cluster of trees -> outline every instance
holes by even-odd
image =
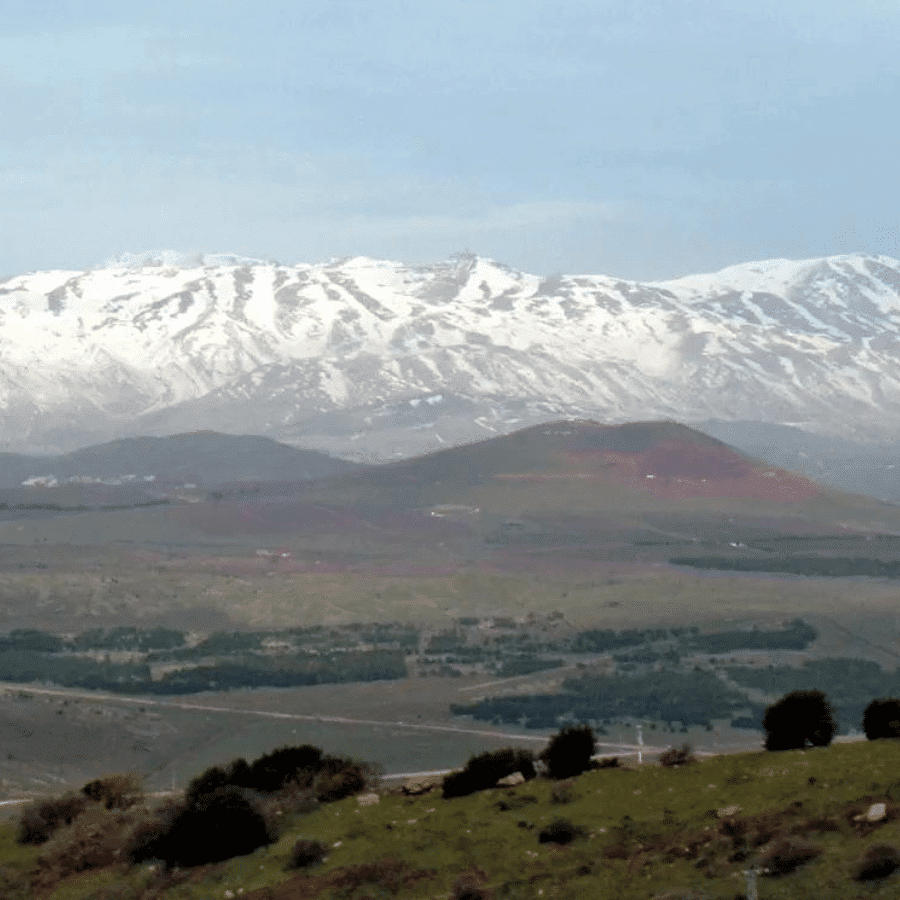
[[[324,655],[305,653],[269,657],[249,656],[226,659],[215,664],[183,669],[168,673],[161,679],[142,686],[139,690],[158,694],[178,694],[212,690],[227,690],[257,687],[288,687],[318,684],[400,679],[408,676],[404,654],[400,651],[386,650],[354,651]],[[132,685],[128,690],[138,690]]]
[[[885,672],[874,662],[864,660],[839,658],[807,661],[801,668],[773,667],[761,669],[746,667],[728,667],[727,672],[732,681],[774,696],[791,691],[820,690],[827,694],[839,720],[844,723],[860,723],[867,704],[872,697],[900,694],[900,673]]]
[[[543,658],[530,654],[513,654],[503,659],[497,667],[495,671],[499,677],[512,677],[524,675],[555,668],[561,667],[564,661],[560,658]]]
[[[162,627],[138,627],[128,626],[89,629],[71,638],[35,629],[16,629],[0,637],[0,651],[22,650],[46,653],[82,654],[93,651],[109,652],[120,651],[144,654],[148,660],[191,659],[240,653],[264,653],[268,639],[278,639],[286,648],[315,650],[320,652],[369,646],[379,649],[398,649],[410,654],[418,649],[420,635],[416,627],[394,623],[354,624],[337,627],[318,626],[285,630],[214,632],[198,643],[188,645],[188,634],[184,631]]]
[[[665,629],[630,629],[618,631],[607,629],[589,629],[577,633],[571,642],[571,651],[578,653],[608,654],[617,649],[660,641],[670,637],[669,631]]]
[[[782,573],[812,577],[869,577],[892,578],[900,577],[900,562],[881,560],[863,557],[782,556],[761,557],[679,557],[668,560],[673,565],[729,571]]]
[[[777,650],[781,649],[804,650],[817,636],[817,630],[801,619],[795,619],[783,628],[764,630],[756,628],[749,630],[734,630],[702,635],[697,627],[670,629],[631,629],[619,631],[592,629],[580,632],[572,639],[570,647],[573,652],[607,654],[623,648],[664,643],[670,644],[673,651],[677,647],[681,652],[698,651],[708,653],[724,653],[740,650]]]
[[[817,637],[817,630],[804,621],[798,618],[789,623],[786,628],[766,631],[758,629],[722,632],[702,635],[695,634],[690,641],[691,648],[703,652],[713,654],[729,653],[738,650],[802,650],[809,646]]]
[[[530,728],[555,728],[561,720],[604,723],[627,718],[647,719],[687,725],[706,725],[714,718],[735,713],[747,707],[747,697],[731,689],[712,673],[703,671],[685,673],[661,671],[633,675],[627,678],[611,675],[589,675],[564,680],[560,693],[497,697],[452,706],[452,713],[498,723],[523,723]]]
[[[0,637],[0,680],[24,683],[42,682],[71,687],[135,693],[174,694],[256,687],[284,687],[328,683],[405,678],[408,674],[404,656],[410,641],[418,642],[418,632],[411,627],[387,625],[351,626],[341,629],[298,629],[286,634],[305,646],[296,647],[289,640],[276,652],[268,652],[263,641],[279,632],[216,632],[197,646],[186,646],[186,632],[161,627],[147,628],[124,627],[92,629],[70,638],[34,629],[18,629]],[[151,663],[161,660],[182,661],[185,665],[158,678],[152,676]],[[118,652],[134,653],[137,657],[123,661],[111,661],[109,654]],[[361,649],[361,645],[374,646],[378,649]]]
[[[185,645],[186,636],[183,631],[160,627],[148,628],[124,627],[91,629],[75,636],[70,644],[60,646],[59,650],[70,649],[75,651],[90,650],[144,652],[173,649]]]
[[[24,683],[45,682],[63,686],[132,693],[175,694],[257,687],[280,687],[404,678],[408,674],[403,652],[390,650],[354,651],[324,655],[303,652],[270,657],[255,655],[230,657],[210,664],[171,671],[155,681],[151,676],[151,667],[145,662],[124,662],[98,661],[88,657],[24,650],[0,650],[0,680]]]
[[[766,735],[765,744],[766,749],[776,751],[828,746],[837,730],[835,711],[827,695],[821,689],[791,691],[765,710],[762,723]],[[863,713],[861,726],[868,739],[900,738],[900,699],[893,697],[882,697],[870,700]]]

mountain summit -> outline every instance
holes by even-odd
[[[850,255],[797,262],[777,259],[664,282],[642,283],[598,275],[534,276],[470,254],[422,267],[364,258],[290,267],[230,255],[147,254],[125,255],[101,270],[36,272],[0,281],[0,427],[3,449],[61,451],[119,437],[206,429],[264,435],[333,451],[353,441],[363,455],[403,455],[566,416],[616,422],[666,417],[690,421],[737,418],[800,424],[811,430],[865,438],[895,434],[900,419],[900,263],[887,257]]]

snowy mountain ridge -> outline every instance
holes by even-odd
[[[846,255],[805,261],[775,260],[733,266],[716,273],[647,284],[599,275],[535,276],[466,253],[427,267],[361,257],[293,267],[226,254],[156,252],[120,255],[102,269],[29,273],[0,281],[0,434],[5,449],[61,451],[116,437],[207,428],[299,440],[312,419],[324,423],[312,445],[335,451],[351,438],[375,444],[380,415],[417,398],[442,396],[471,424],[472,437],[566,414],[615,421],[669,417],[686,421],[743,419],[802,424],[811,430],[870,439],[895,434],[900,417],[900,262],[883,256]],[[434,429],[440,403],[417,406],[416,428]],[[355,410],[352,436],[337,420]]]

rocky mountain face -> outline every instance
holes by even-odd
[[[117,258],[110,266],[85,272],[51,271],[15,276],[0,283],[0,447],[11,452],[60,452],[119,437],[168,434],[205,429],[259,435],[364,459],[403,456],[567,416],[614,422],[672,417],[681,421],[752,420],[780,423],[859,440],[888,439],[900,426],[900,263],[887,257],[841,256],[800,262],[779,260],[735,266],[712,274],[650,284],[589,275],[537,277],[470,254],[422,268],[364,258],[295,267],[225,255],[174,259],[165,255]]]

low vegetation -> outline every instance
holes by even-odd
[[[533,728],[555,727],[561,716],[588,721],[615,719],[628,710],[642,718],[668,717],[685,725],[704,724],[705,706],[728,707],[737,715],[747,711],[747,696],[737,690],[724,691],[720,681],[708,672],[696,673],[691,661],[702,655],[747,651],[804,650],[816,637],[816,630],[799,618],[776,628],[753,628],[701,634],[698,627],[627,629],[575,629],[558,612],[524,619],[461,617],[451,627],[428,632],[404,623],[383,623],[192,634],[172,628],[123,626],[91,629],[77,634],[56,634],[33,629],[17,629],[0,636],[0,681],[53,683],[62,686],[131,694],[172,695],[262,687],[291,687],[327,683],[400,679],[412,673],[421,676],[491,675],[501,678],[515,678],[567,666],[586,666],[600,654],[610,655],[616,664],[614,673],[585,672],[582,678],[567,678],[562,693],[517,698],[514,707],[493,708],[490,704],[465,711],[480,718],[520,719]],[[647,704],[646,697],[659,697],[659,702]]]
[[[527,750],[515,748],[505,748],[500,750],[487,752],[471,757],[464,768],[460,771],[451,773],[443,779],[443,798],[449,798],[466,796],[495,786],[499,780],[516,773],[520,774],[524,780],[533,779],[536,775],[533,753]]]
[[[83,810],[40,845],[17,842],[13,827],[0,827],[0,896],[14,900],[195,900],[218,897],[254,900],[358,900],[383,897],[465,900],[562,897],[633,900],[731,900],[746,893],[747,872],[757,872],[759,896],[823,900],[894,897],[900,889],[900,782],[897,778],[900,741],[873,741],[697,759],[689,765],[595,766],[562,782],[549,777],[541,758],[535,776],[510,787],[492,787],[444,800],[436,790],[415,797],[383,788],[358,796],[291,807],[284,792],[308,798],[329,756],[311,747],[283,748],[249,763],[216,767],[195,777],[184,797],[155,806],[134,800],[131,792],[85,785]],[[174,853],[148,852],[147,835],[159,835],[165,823]],[[233,783],[264,776],[272,794]],[[284,778],[298,759],[304,767]],[[565,788],[564,808],[557,795]]]

